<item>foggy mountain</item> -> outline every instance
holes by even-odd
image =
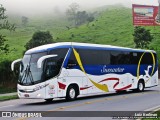
[[[131,1],[129,0],[95,0],[1,0],[0,3],[1,4],[7,9],[7,13],[10,14],[24,15],[27,16],[32,15],[32,16],[36,15],[51,14],[51,13],[54,14],[54,11],[57,10],[62,13],[64,13],[68,7],[71,3],[75,3],[79,4],[80,8],[84,10],[98,7],[108,5],[121,4],[127,7],[131,7]]]

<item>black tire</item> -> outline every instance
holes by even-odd
[[[46,103],[47,101],[48,103],[53,101],[53,98],[48,98],[50,99],[45,99]]]
[[[68,101],[72,101],[76,99],[78,94],[77,90],[75,86],[70,85],[67,90],[66,97],[67,102]]]
[[[138,83],[137,88],[138,93],[139,92],[143,92],[145,87],[145,85],[143,81],[141,79]]]

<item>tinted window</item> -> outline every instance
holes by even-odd
[[[70,56],[70,57],[67,64],[67,69],[69,69],[78,65],[77,61],[73,52],[73,51],[72,49]]]
[[[46,66],[44,72],[45,70],[45,78],[46,80],[56,76],[59,74],[62,64],[67,53],[68,49],[57,49],[50,51],[49,54],[55,54],[59,56],[47,59],[45,64]]]
[[[125,64],[130,64],[131,63],[130,60],[130,53],[129,52],[115,51],[110,51],[110,56],[111,60],[110,58],[111,64],[112,65]]]
[[[109,55],[107,51],[97,50],[85,50],[81,49],[80,48],[79,53],[81,57],[82,63],[85,65],[105,65],[110,63],[110,60]]]
[[[137,65],[143,53],[144,52],[135,52],[119,51],[100,50],[84,49],[76,49],[76,50],[79,54],[83,65],[126,65],[135,64]],[[141,64],[153,64],[153,62],[152,55],[149,53],[145,53],[141,62]],[[72,51],[69,61],[68,65],[68,69],[70,66],[70,68],[78,64],[73,53]],[[156,54],[155,56],[155,61],[156,59]]]
[[[133,52],[129,54],[131,55],[130,56],[131,64],[138,64],[140,59],[142,55],[144,56],[142,57],[141,62],[141,64],[153,64],[153,60],[152,55],[151,53],[146,53],[143,55],[143,53],[144,52],[135,52],[137,53]],[[157,58],[155,53],[154,52],[155,62],[157,62]]]
[[[80,49],[76,49],[76,50],[79,54],[83,65],[103,65],[110,64],[110,57],[109,52],[100,50],[96,50]],[[70,56],[70,58],[68,64],[68,68],[71,68],[72,66],[76,66],[77,64],[76,58],[75,57],[73,51],[72,52]]]
[[[141,59],[141,64],[153,64],[153,59],[151,54],[149,53],[145,53],[142,60]]]

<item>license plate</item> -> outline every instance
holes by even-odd
[[[25,97],[29,97],[29,94],[24,94]]]

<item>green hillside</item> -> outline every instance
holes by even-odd
[[[114,8],[116,9],[111,9],[103,11],[95,21],[89,24],[89,26],[87,26],[87,24],[80,26],[80,27],[69,30],[64,33],[59,35],[59,41],[70,41],[85,42],[101,44],[105,44],[116,45],[121,46],[134,47],[133,43],[133,39],[132,35],[133,31],[132,20],[131,13],[131,9],[125,8]]]

